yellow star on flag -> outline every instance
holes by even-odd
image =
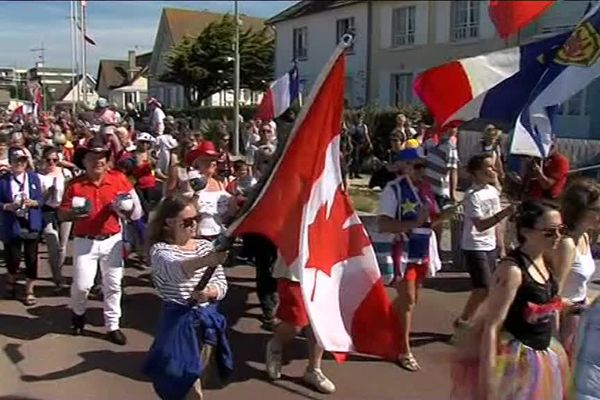
[[[417,202],[413,202],[406,200],[408,201],[403,202],[401,206],[403,215],[411,213],[415,213],[417,208],[418,204]]]

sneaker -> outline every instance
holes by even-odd
[[[462,338],[470,326],[469,322],[463,320],[459,318],[458,318],[454,321],[453,325],[454,329],[454,333],[450,339],[450,343],[453,344],[457,344]]]
[[[266,349],[266,370],[268,375],[271,380],[275,380],[280,379],[281,375],[282,365],[282,349],[281,344],[277,342],[274,338],[271,338],[267,344]]]
[[[331,394],[335,392],[336,388],[332,381],[328,379],[320,369],[313,369],[311,370],[307,369],[303,377],[304,382],[314,388],[318,391],[325,394]]]

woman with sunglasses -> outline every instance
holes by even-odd
[[[54,147],[47,147],[43,150],[42,157],[43,163],[40,178],[44,195],[44,205],[42,209],[44,218],[44,237],[48,250],[48,258],[57,292],[66,288],[62,274],[62,269],[66,257],[67,245],[72,226],[72,222],[68,221],[58,222],[57,211],[59,207],[68,181],[73,177],[71,171],[58,165],[60,161],[58,149]]]
[[[23,255],[26,269],[25,274],[26,280],[24,304],[30,306],[36,303],[34,292],[34,283],[37,278],[38,268],[38,253],[39,237],[42,230],[43,221],[41,209],[44,203],[39,174],[28,170],[30,160],[29,155],[21,148],[10,148],[9,153],[11,171],[0,178],[0,217],[1,223],[0,234],[3,244],[8,275],[5,285],[5,292],[8,298],[16,298],[16,282],[18,269]]]
[[[209,141],[203,141],[192,151],[187,156],[187,162],[194,168],[194,172],[200,175],[196,176],[192,175],[190,181],[192,188],[195,192],[194,197],[199,212],[202,217],[198,225],[198,237],[213,240],[220,234],[225,231],[225,224],[227,220],[233,213],[235,206],[234,197],[227,192],[225,184],[217,178],[218,167],[217,162],[219,154],[216,150],[214,144]]]
[[[561,288],[561,296],[567,305],[561,314],[559,335],[561,342],[569,354],[572,353],[578,330],[580,315],[588,304],[587,293],[587,288],[596,269],[595,261],[592,255],[590,237],[589,232],[600,224],[600,185],[595,181],[588,179],[581,179],[570,185],[563,194],[561,212],[567,230],[552,257],[553,271],[556,275]]]
[[[405,149],[396,154],[392,160],[400,176],[386,185],[380,199],[378,223],[379,233],[388,233],[392,242],[392,254],[394,273],[392,281],[398,294],[394,305],[400,317],[402,348],[399,360],[401,367],[413,373],[421,369],[411,350],[409,337],[412,321],[412,314],[418,298],[418,290],[426,276],[433,274],[440,265],[435,235],[432,234],[432,227],[447,215],[440,215],[432,190],[425,178],[425,162],[417,149]]]
[[[519,206],[516,216],[516,224],[519,246],[500,262],[494,274],[492,286],[487,299],[476,317],[469,333],[464,335],[459,346],[460,351],[452,369],[453,387],[451,399],[462,400],[562,400],[568,397],[569,371],[567,356],[562,346],[552,335],[555,314],[561,307],[558,283],[544,257],[559,244],[564,229],[560,212],[553,207],[540,202],[526,201]]]
[[[159,396],[166,399],[203,399],[201,379],[206,377],[211,364],[216,360],[221,378],[226,379],[232,373],[233,364],[226,331],[226,319],[217,309],[218,302],[225,297],[228,287],[222,264],[227,256],[227,252],[216,252],[211,241],[194,238],[200,217],[194,205],[194,200],[182,195],[166,197],[158,206],[149,226],[149,250],[154,284],[163,301],[162,312],[157,335],[148,355],[143,372],[150,377]]]

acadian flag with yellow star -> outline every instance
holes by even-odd
[[[380,210],[386,215],[392,211],[392,207],[397,210],[395,215],[387,215],[390,217],[405,222],[417,221],[421,212],[425,207],[429,212],[429,221],[420,227],[397,237],[392,247],[392,257],[394,261],[395,277],[403,276],[408,264],[428,264],[431,277],[441,266],[437,247],[437,240],[431,228],[431,222],[439,216],[440,212],[433,193],[427,181],[418,183],[414,182],[407,176],[402,176],[388,184],[382,194],[382,201],[389,204],[394,203],[398,206],[384,206],[390,211]],[[416,149],[410,149],[399,152],[399,162],[408,157],[412,160],[420,157]]]

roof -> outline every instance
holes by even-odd
[[[120,87],[129,84],[128,75],[129,64],[128,60],[108,60],[100,60],[99,65],[97,86],[101,80],[106,83],[106,87],[110,89]],[[147,53],[136,56],[136,66],[141,70],[134,76],[133,80],[137,79],[142,72],[146,72],[152,55],[152,51]]]
[[[220,20],[225,14],[214,13],[206,11],[201,11],[171,8],[164,8],[163,12],[173,43],[177,44],[182,41],[186,35],[193,36],[197,36],[211,23]],[[254,30],[259,30],[265,27],[265,19],[241,15],[242,25],[243,29],[249,27]]]
[[[82,75],[80,74],[72,81],[67,84],[60,85],[56,89],[56,94],[55,98],[59,100],[63,99],[72,91],[73,87],[77,86],[81,80]],[[96,83],[95,79],[90,75],[88,73],[87,77],[88,79],[88,83],[95,87]]]
[[[341,0],[337,1],[309,0],[303,0],[296,3],[272,17],[266,21],[267,24],[271,24],[297,18],[303,16],[320,12],[329,9],[341,7],[362,2],[357,0]]]

